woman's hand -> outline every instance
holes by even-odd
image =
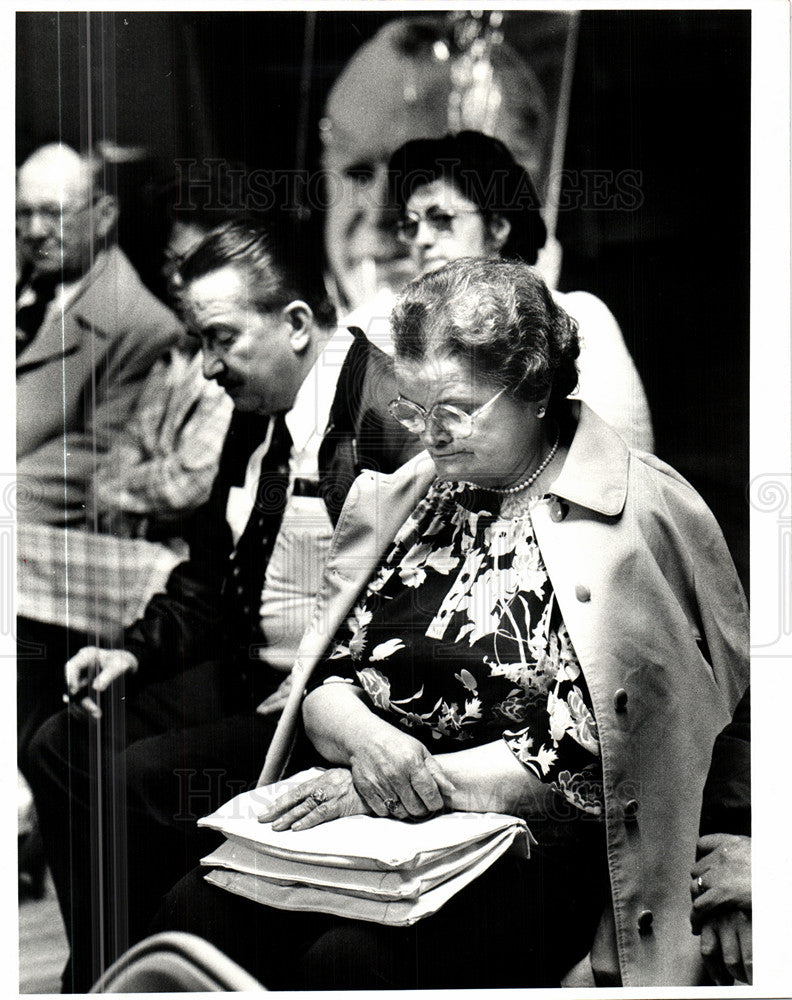
[[[716,985],[732,985],[734,979],[752,985],[753,966],[752,959],[752,918],[751,911],[745,911],[734,908],[727,907],[722,910],[708,916],[701,925],[700,936],[700,950],[707,971]]]
[[[719,833],[700,837],[697,847],[698,860],[691,870],[691,894],[693,898],[691,924],[694,934],[700,935],[700,950],[708,971],[714,982],[719,985],[730,985],[733,979],[752,984],[752,907],[751,884],[751,837]]]
[[[325,771],[319,776],[303,783],[292,790],[282,795],[258,815],[259,822],[272,822],[272,829],[278,831],[307,829],[339,817],[369,813],[368,807],[355,790],[350,771],[345,768],[333,768]]]
[[[362,690],[343,683],[327,683],[308,694],[303,703],[303,716],[309,738],[325,760],[349,768],[357,791],[373,814],[401,819],[409,817],[420,818],[443,808],[454,789],[452,780],[445,776],[428,751],[420,742],[377,716],[362,702]]]
[[[372,721],[358,740],[352,740],[349,758],[349,764],[355,787],[372,812],[379,816],[392,816],[396,818],[419,818],[441,810],[445,804],[444,796],[450,796],[454,790],[453,784],[442,772],[427,749],[419,741],[372,715]]]
[[[698,860],[691,870],[691,893],[693,900],[691,919],[695,932],[705,917],[718,907],[730,906],[743,910],[750,910],[752,905],[751,888],[751,837],[719,833],[700,837],[697,847]]]

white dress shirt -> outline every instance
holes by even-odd
[[[268,564],[261,601],[261,628],[267,643],[260,655],[271,665],[286,672],[291,669],[302,635],[307,628],[329,550],[333,527],[321,496],[294,496],[294,481],[300,479],[319,485],[318,454],[328,422],[341,368],[354,339],[348,329],[341,327],[334,332],[301,385],[292,408],[284,418],[292,439],[289,463],[289,485],[283,517]],[[262,461],[271,444],[273,420],[267,436],[249,459],[244,487],[231,489],[226,515],[236,545],[252,512]]]

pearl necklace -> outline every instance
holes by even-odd
[[[560,429],[557,433],[555,442],[544,460],[528,478],[511,487],[505,488],[498,488],[483,486],[476,487],[475,484],[465,484],[502,496],[507,496],[521,492],[531,486],[539,476],[551,462],[557,451],[560,439]]]

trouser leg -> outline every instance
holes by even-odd
[[[145,935],[148,925],[164,894],[225,838],[215,832],[197,827],[197,820],[256,783],[277,719],[247,711],[176,733],[170,733],[140,741],[128,749],[124,757],[127,785],[127,836],[129,844],[127,855],[129,894],[129,938],[134,941]]]
[[[206,883],[201,870],[192,871],[167,895],[150,931],[185,930],[208,940],[271,989],[412,989],[556,987],[564,973],[588,952],[609,894],[604,842],[598,830],[573,850],[536,849],[529,861],[507,855],[454,897],[435,914],[406,929],[320,914],[276,910],[250,901]]]
[[[195,724],[222,715],[225,705],[218,665],[208,664],[179,677],[137,688],[122,678],[102,697],[102,719],[97,723],[64,711],[47,721],[36,734],[30,746],[30,782],[36,802],[45,847],[73,956],[64,976],[65,991],[86,991],[106,965],[128,945],[130,930],[129,906],[131,873],[127,861],[130,847],[145,849],[146,834],[139,823],[130,837],[127,822],[127,779],[125,756],[127,748],[164,732],[182,733]]]
[[[17,621],[17,734],[18,766],[27,779],[27,755],[30,742],[40,725],[48,718],[62,709],[62,696],[65,690],[64,671],[65,662],[81,648],[94,640],[84,633],[18,616]]]

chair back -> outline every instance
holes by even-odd
[[[212,945],[197,936],[181,932],[165,932],[150,937],[132,947],[111,966],[91,989],[90,993],[160,993],[183,992],[246,992],[265,991],[265,987]]]

